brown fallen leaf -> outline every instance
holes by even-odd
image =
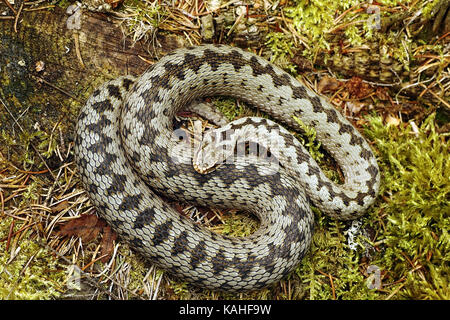
[[[61,227],[62,228],[58,231],[58,235],[63,237],[66,236],[77,236],[81,238],[83,242],[89,242],[96,238],[99,233],[106,224],[103,220],[99,219],[96,215],[90,214],[92,215],[81,215],[79,218],[71,220]]]
[[[301,54],[294,54],[293,58],[290,60],[292,61],[295,66],[296,64],[299,73],[304,73],[309,72],[314,70],[314,67],[311,61],[301,56]]]
[[[116,240],[117,236],[117,235],[108,224],[103,229],[103,234],[102,239],[100,244],[101,250],[101,256],[104,256],[101,260],[101,262],[105,263],[108,261],[112,254],[114,249],[114,241]]]
[[[333,92],[339,89],[340,85],[341,85],[339,81],[334,78],[327,76],[323,76],[319,83],[317,87],[319,92],[323,93],[326,92]]]
[[[385,101],[389,101],[389,94],[387,88],[377,87],[375,93],[375,94],[380,100]]]
[[[77,236],[81,238],[82,242],[89,242],[95,239],[102,232],[102,238],[100,244],[102,258],[100,260],[104,263],[108,261],[112,254],[114,249],[114,242],[117,238],[117,234],[112,229],[105,221],[94,214],[86,214],[79,217],[68,222],[58,231],[58,235],[62,237],[67,236]]]

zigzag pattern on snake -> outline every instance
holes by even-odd
[[[372,204],[378,193],[380,176],[375,157],[367,143],[353,126],[325,100],[314,93],[288,74],[260,57],[240,49],[222,45],[204,45],[177,50],[163,57],[137,79],[127,76],[108,82],[94,92],[80,112],[76,130],[75,151],[77,165],[84,185],[98,212],[123,239],[152,262],[180,278],[198,286],[218,290],[235,291],[257,289],[279,280],[296,266],[307,251],[312,235],[314,218],[309,204],[338,219],[353,219],[359,216]],[[174,115],[182,108],[198,98],[217,95],[235,97],[251,103],[293,129],[301,130],[294,117],[298,117],[307,125],[315,128],[318,140],[337,162],[343,173],[345,180],[343,184],[336,184],[328,179],[298,140],[281,126],[270,120],[252,117],[238,119],[217,130],[223,142],[228,138],[225,132],[232,132],[234,145],[238,135],[265,137],[257,144],[275,154],[279,164],[275,169],[274,162],[255,156],[235,157],[234,161],[221,161],[208,173],[199,173],[194,168],[195,156],[179,147],[181,142],[173,134]],[[161,199],[159,195],[208,207],[235,208],[252,212],[260,219],[260,228],[248,237],[236,238],[216,234],[183,217]],[[206,151],[212,148],[207,144],[199,150]]]

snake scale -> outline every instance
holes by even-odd
[[[372,204],[379,190],[380,176],[376,159],[368,144],[354,127],[325,100],[314,93],[290,75],[258,56],[240,49],[223,45],[201,45],[177,50],[163,57],[139,77],[124,76],[106,83],[94,91],[80,112],[76,130],[75,149],[76,162],[83,184],[98,212],[124,240],[149,260],[176,276],[197,286],[224,291],[237,291],[259,289],[279,280],[297,265],[309,247],[313,230],[312,204],[334,218],[346,220],[358,217]],[[344,175],[344,184],[336,184],[328,179],[300,142],[284,127],[266,118],[244,117],[208,133],[196,153],[187,151],[185,140],[174,135],[174,118],[177,112],[197,99],[217,95],[235,97],[252,104],[293,129],[301,129],[294,117],[300,118],[304,124],[315,128],[318,140],[337,162]],[[239,209],[254,213],[260,220],[260,228],[248,237],[230,237],[215,233],[182,216],[159,196],[210,207]],[[263,157],[245,151],[241,136],[251,142],[253,136],[263,137],[256,144],[269,156]],[[200,154],[226,146],[233,148],[215,159],[221,163],[203,163]],[[241,145],[244,155],[232,151]]]

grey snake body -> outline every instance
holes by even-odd
[[[81,110],[76,129],[75,152],[77,165],[84,185],[98,212],[123,239],[152,262],[180,278],[198,286],[218,290],[236,291],[262,288],[281,279],[297,265],[309,247],[313,230],[313,215],[310,208],[310,203],[333,217],[346,220],[358,217],[372,204],[378,193],[380,176],[376,160],[368,144],[353,126],[325,100],[314,93],[288,74],[260,57],[240,49],[221,45],[206,45],[181,49],[163,57],[137,79],[127,76],[108,82],[95,91]],[[284,128],[270,120],[252,117],[238,119],[215,131],[221,142],[236,145],[241,134],[252,140],[254,135],[265,138],[256,142],[276,156],[279,165],[258,156],[234,157],[234,161],[225,161],[227,156],[222,156],[220,164],[213,164],[212,172],[200,173],[194,169],[195,155],[179,147],[180,143],[173,133],[173,118],[180,109],[199,98],[218,95],[235,97],[251,103],[293,129],[301,129],[293,117],[298,117],[307,125],[315,128],[318,140],[334,158],[342,170],[345,180],[343,184],[337,184],[329,180],[301,144]],[[260,218],[260,228],[248,237],[234,238],[214,233],[185,218],[161,199],[160,195],[209,207],[236,208],[252,212]],[[206,143],[204,150],[212,148]]]

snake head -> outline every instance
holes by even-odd
[[[193,161],[193,166],[196,171],[202,174],[206,174],[215,170],[220,165],[225,162],[226,159],[233,155],[234,147],[232,141],[222,137],[226,137],[226,132],[219,129],[215,130],[210,130],[206,132],[194,150]]]

